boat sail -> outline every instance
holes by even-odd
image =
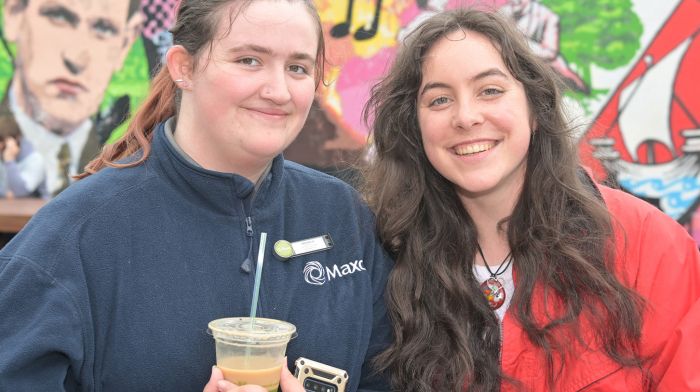
[[[603,163],[609,173],[613,174],[622,188],[640,197],[657,200],[660,208],[669,215],[678,220],[695,205],[700,194],[700,158],[697,147],[700,134],[699,130],[691,129],[683,131],[689,152],[696,152],[682,155],[668,162],[658,163],[651,159],[644,163],[638,163],[637,150],[642,143],[662,142],[670,151],[674,151],[670,125],[671,117],[671,106],[674,99],[674,78],[692,40],[688,38],[655,64],[649,55],[645,60],[649,68],[644,74],[620,91],[618,126],[625,147],[634,160],[630,161],[620,159],[620,154],[614,148],[614,140],[608,137],[593,139],[589,142],[597,148],[593,155]],[[646,150],[652,152],[653,147]]]
[[[680,62],[691,41],[687,38],[670,53],[661,59],[657,64],[653,64],[651,56],[645,56],[645,61],[650,67],[646,73],[621,91],[619,110],[620,115],[618,121],[624,144],[634,160],[639,160],[637,153],[640,144],[651,141],[657,141],[664,144],[672,151],[674,150],[669,123],[670,119],[671,104],[674,91],[672,81],[677,73]]]
[[[579,146],[582,162],[590,167],[596,178],[615,181],[626,191],[654,203],[666,213],[681,223],[688,224],[693,235],[700,244],[700,212],[696,211],[700,203],[700,92],[697,83],[700,66],[700,8],[699,0],[680,0],[677,6],[612,94],[582,138]]]

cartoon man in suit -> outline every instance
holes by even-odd
[[[47,193],[56,195],[69,184],[71,176],[81,172],[83,168],[99,151],[107,136],[101,130],[97,113],[107,87],[114,73],[121,68],[132,45],[139,35],[143,18],[138,0],[4,0],[4,27],[5,38],[16,45],[16,54],[13,59],[14,73],[0,106],[0,135],[13,133],[18,129],[23,137],[44,157]]]

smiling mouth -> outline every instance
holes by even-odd
[[[463,146],[459,146],[454,148],[456,154],[460,156],[471,155],[487,151],[493,148],[497,144],[494,142],[486,142],[482,143],[476,143]]]
[[[288,115],[288,113],[280,110],[272,109],[258,109],[252,108],[251,111],[256,112],[263,115],[279,118],[284,117]]]

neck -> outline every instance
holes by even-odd
[[[499,223],[512,215],[517,198],[511,195],[500,198],[491,197],[473,198],[460,197],[464,207],[472,219],[476,227],[478,235],[478,242],[482,249],[489,266],[498,266],[510,251],[510,247],[507,236],[508,223],[499,228]],[[484,264],[483,260],[477,255],[475,259],[475,263],[480,265]]]
[[[212,140],[208,140],[197,133],[195,127],[187,124],[180,114],[174,133],[174,137],[175,141],[182,150],[201,167],[206,169],[223,173],[230,173],[240,175],[246,178],[255,184],[270,163],[270,160],[262,161],[252,161],[248,162],[241,159],[241,154],[232,151],[227,146],[219,144]]]
[[[483,265],[487,262],[489,266],[499,266],[509,253],[511,252],[506,233],[505,231],[490,230],[479,230],[478,242],[483,252],[485,259],[482,259],[477,252],[474,262],[479,265]]]

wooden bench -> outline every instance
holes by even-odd
[[[0,199],[0,248],[6,244],[16,233],[20,231],[29,220],[47,201],[39,198],[18,198],[16,199]]]

